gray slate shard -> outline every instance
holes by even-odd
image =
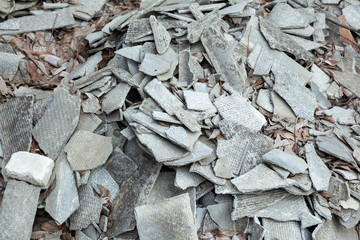
[[[334,203],[338,203],[341,200],[347,201],[350,197],[350,190],[348,185],[347,182],[345,182],[337,178],[333,177],[331,177],[329,183],[328,192],[333,195],[330,199],[330,201]]]
[[[165,132],[166,136],[173,142],[182,147],[185,149],[190,150],[190,142],[188,137],[186,133],[186,130],[182,127],[170,126]]]
[[[49,91],[40,90],[40,89],[31,88],[23,86],[21,86],[13,92],[16,97],[32,95],[34,95],[34,99],[38,100],[36,101],[42,100],[46,98],[53,97],[53,92]]]
[[[100,50],[99,52],[90,57],[89,57],[87,61],[80,65],[76,68],[70,73],[65,77],[68,79],[73,79],[81,77],[86,76],[92,73],[96,70],[98,64],[102,59],[102,53]]]
[[[74,17],[87,21],[91,19],[96,15],[101,13],[101,9],[105,6],[106,0],[77,0],[77,4],[73,5],[70,6],[70,8],[74,16]]]
[[[197,239],[196,231],[190,203],[190,199],[188,194],[184,194],[152,204],[140,206],[135,208],[135,213],[139,237],[144,240],[173,239]],[[170,221],[172,224],[168,225]]]
[[[236,220],[244,217],[251,216],[256,212],[269,206],[273,205],[277,202],[286,197],[291,195],[285,191],[281,189],[266,191],[259,194],[240,194],[234,195],[235,197],[233,206],[234,206],[231,216],[233,220]]]
[[[97,115],[93,114],[88,114],[81,112],[80,115],[77,127],[76,126],[75,132],[80,130],[84,130],[88,131],[93,132],[99,127],[102,122],[102,121]]]
[[[42,117],[50,104],[52,102],[53,98],[52,96],[44,99],[38,100],[37,99],[33,106],[33,125],[36,125],[41,117]]]
[[[88,131],[80,130],[75,133],[64,148],[64,150],[67,154],[69,162],[73,170],[89,170],[93,169],[102,165],[106,162],[112,151],[113,147],[111,142],[111,138],[99,135]]]
[[[236,125],[240,125],[245,127],[253,131],[260,131],[263,125],[267,124],[266,123],[265,117],[253,107],[249,101],[238,94],[232,94],[234,95],[227,96],[223,95],[215,100],[214,104],[218,110],[220,115],[225,119],[230,122]]]
[[[26,16],[14,19],[10,19],[2,23],[4,25],[17,25],[20,27],[15,29],[11,29],[7,27],[0,27],[0,34],[5,35],[9,35],[9,34],[13,35],[21,33],[40,31],[59,28],[74,25],[75,21],[71,12],[72,11],[68,8],[52,11],[45,11],[42,13],[36,15]],[[32,23],[34,24],[27,24]]]
[[[269,168],[263,164],[260,164],[246,173],[230,181],[236,186],[239,191],[243,193],[247,193],[259,191],[264,191],[286,187],[291,186],[296,184],[296,181],[291,179],[284,179],[281,177],[274,171]],[[255,182],[254,179],[259,179]]]
[[[360,87],[357,83],[359,82],[360,76],[356,71],[354,71],[352,66],[355,64],[353,59],[348,57],[344,57],[342,60],[344,68],[343,71],[332,71],[334,77],[339,83],[352,92],[358,97],[360,97]]]
[[[211,165],[211,164],[203,166],[198,163],[193,163],[191,166],[190,171],[198,174],[205,178],[211,182],[218,185],[223,185],[226,183],[226,179],[220,178],[216,176]]]
[[[320,157],[317,154],[313,145],[314,144],[306,144],[305,147],[306,154],[306,158],[309,168],[309,174],[314,187],[317,191],[327,191],[328,189],[330,179],[331,175],[331,172]]]
[[[134,161],[127,156],[125,154],[120,148],[115,148],[110,158],[106,163],[104,166],[109,173],[115,181],[119,186],[131,176],[138,168]]]
[[[293,120],[293,122],[296,118],[295,114],[294,113],[290,107],[278,94],[273,91],[271,93],[271,97],[274,107],[274,112],[273,119],[274,121],[279,120],[285,119],[290,121]]]
[[[127,83],[121,82],[116,85],[116,87],[111,90],[106,94],[104,95],[102,103],[102,107],[104,112],[108,114],[115,110],[119,109],[120,108],[124,105],[125,101],[126,98],[131,88]]]
[[[119,192],[119,186],[115,180],[114,180],[110,174],[105,168],[106,167],[101,167],[97,168],[92,171],[88,180],[88,184],[90,184],[95,190],[99,195],[101,195],[101,191],[98,186],[99,185],[103,186],[104,187],[108,190],[110,195],[109,198],[109,202],[113,202]]]
[[[154,120],[163,121],[161,122],[166,122],[170,123],[179,124],[181,125],[181,122],[174,117],[169,115],[166,113],[158,111],[153,111],[152,113],[152,117]]]
[[[54,100],[50,104],[43,116],[38,122],[35,126],[32,132],[35,139],[39,144],[40,148],[51,158],[56,159],[61,149],[66,143],[75,129],[78,123],[80,111],[80,99],[79,95],[72,95],[66,90],[62,88],[56,90],[54,96]]]
[[[75,233],[75,239],[80,240],[92,240],[92,238],[90,238],[84,233],[80,230],[77,230]]]
[[[201,126],[199,124],[192,116],[189,112],[180,107],[176,110],[174,112],[175,116],[179,119],[180,122],[186,126],[189,130],[193,132],[197,132],[201,130]]]
[[[217,73],[221,73],[224,80],[232,86],[236,90],[240,93],[242,93],[243,87],[246,81],[240,71],[239,65],[233,56],[229,44],[220,30],[212,26],[210,26],[205,28],[203,33],[201,36],[201,40],[212,63]]]
[[[149,20],[154,37],[156,48],[158,53],[161,54],[165,53],[165,51],[169,48],[171,39],[170,35],[163,25],[156,19],[156,17],[152,15],[152,16],[149,17]]]
[[[46,199],[45,205],[45,209],[56,222],[60,225],[66,221],[74,211],[78,209],[80,205],[79,200],[74,174],[67,160],[65,152],[62,152],[59,156],[56,162],[55,169],[55,178],[56,184],[54,189],[50,193]]]
[[[155,101],[157,103],[170,115],[173,115],[175,111],[179,108],[183,107],[183,103],[179,100],[166,88],[156,79],[153,79],[151,82],[146,85],[144,89],[146,93],[150,95]]]
[[[256,102],[257,104],[258,105],[267,111],[271,113],[273,113],[274,109],[274,107],[271,100],[271,90],[265,89],[260,89],[259,93],[258,94]]]
[[[286,52],[287,52],[294,55],[297,59],[302,59],[306,60],[311,61],[315,60],[315,56],[306,50],[301,46],[299,45],[284,33],[277,27],[275,26],[267,20],[260,18],[260,28],[263,35],[269,44],[271,48]]]
[[[261,224],[259,219],[255,216],[250,222],[247,227],[246,229],[246,233],[250,233],[250,240],[261,240],[264,238],[266,231],[266,230]]]
[[[203,15],[197,7],[196,11],[195,7],[189,7],[195,12],[195,16],[198,16],[196,21],[189,24],[187,30],[188,31],[187,38],[191,44],[199,41],[205,27],[209,26],[210,24],[219,25],[221,19],[218,11],[216,10],[209,13],[204,16]]]
[[[88,184],[82,186],[78,189],[79,191],[79,198],[80,206],[70,217],[70,230],[80,230],[89,226],[92,222],[99,223],[100,214],[102,209],[102,203],[100,199],[94,195],[92,187]]]
[[[236,222],[231,219],[232,206],[232,202],[225,202],[223,203],[215,204],[207,206],[208,211],[212,219],[219,227],[220,228],[229,231],[237,231],[237,229]]]
[[[146,53],[144,59],[139,67],[139,70],[144,73],[150,76],[155,76],[163,74],[169,71],[170,70],[171,62],[172,62],[170,58],[165,57],[149,53]],[[153,64],[156,63],[156,65]]]
[[[18,70],[19,64],[22,57],[15,54],[11,53],[0,52],[0,62],[2,63],[0,67],[0,77],[1,77],[5,79],[13,80]]]
[[[335,137],[319,136],[316,139],[316,144],[319,150],[329,154],[349,163],[353,165],[353,166],[357,166],[357,165],[352,155],[352,152],[349,147],[348,147],[343,143]]]
[[[309,37],[313,34],[315,30],[312,26],[308,25],[307,27],[303,28],[284,29],[282,30],[283,32],[295,35],[302,37]]]
[[[210,156],[213,152],[213,149],[209,147],[200,141],[197,141],[194,145],[194,147],[190,154],[182,158],[177,159],[173,161],[169,161],[164,163],[164,165],[171,166],[182,166],[199,161],[200,160]]]
[[[346,109],[339,107],[335,106],[330,109],[326,110],[324,110],[324,113],[328,116],[332,116],[332,119],[340,124],[345,125],[355,125],[355,114],[356,114],[355,110],[351,109]]]
[[[174,181],[174,185],[179,188],[183,190],[184,190],[190,187],[195,187],[200,186],[198,185],[206,180],[206,179],[198,174],[190,172],[190,168],[189,166],[186,166],[182,167],[178,167],[175,169],[176,173],[175,179]]]
[[[278,149],[275,149],[263,155],[263,158],[265,162],[272,164],[285,169],[294,174],[304,173],[308,167],[307,163],[301,158],[295,155],[287,153]]]
[[[41,188],[26,183],[22,181],[13,180],[9,180],[6,187],[0,208],[0,239],[30,239],[32,231],[34,221],[37,209],[37,206]]]
[[[265,227],[266,232],[264,240],[271,240],[275,239],[280,240],[290,240],[288,239],[297,240],[303,240],[301,233],[301,227],[299,222],[293,221],[281,222],[266,218],[262,219],[264,229]]]
[[[134,15],[135,15],[139,12],[136,10],[135,11],[131,11],[124,14],[121,14],[119,15],[113,19],[103,27],[101,31],[105,32],[105,33],[109,34],[124,23],[127,20]]]
[[[242,12],[248,3],[252,2],[248,0],[244,0],[246,1],[240,1],[233,5],[228,7],[226,7],[220,10],[219,13],[222,15],[229,15],[234,13],[239,14],[237,13],[242,13]]]
[[[198,92],[188,90],[184,90],[183,93],[187,107],[190,110],[203,111],[211,111],[216,112],[216,110],[209,98],[209,94],[208,93]]]
[[[10,158],[12,154],[18,151],[29,151],[31,146],[32,138],[31,134],[33,119],[33,97],[16,97],[3,104],[0,105],[0,133],[1,143],[4,154],[4,160],[3,164],[6,164]]]
[[[298,11],[299,10],[293,8],[286,3],[279,3],[274,6],[267,19],[269,21],[273,24],[279,28],[286,28],[284,29],[293,28],[304,28],[308,26],[310,21],[309,20],[308,16],[302,14],[302,12]]]
[[[360,29],[360,16],[359,18],[360,12],[360,6],[356,4],[352,4],[342,9],[342,11],[345,17],[348,24],[358,30]]]
[[[300,117],[310,121],[314,121],[314,113],[317,106],[315,94],[305,87],[302,84],[298,79],[300,77],[294,75],[284,64],[281,63],[273,65],[272,70],[275,76],[275,84],[273,90],[283,98],[289,105],[296,115]],[[302,99],[302,101],[298,101],[298,99]]]
[[[135,158],[132,158],[137,165],[138,169],[133,175],[120,186],[119,194],[113,203],[114,207],[110,220],[115,223],[109,230],[109,236],[116,236],[122,233],[130,231],[135,228],[135,220],[134,209],[136,206],[144,204],[152,189],[159,174],[162,165],[158,163],[151,158],[146,158],[138,153],[131,153],[139,155]]]
[[[116,51],[115,50],[115,54],[118,54],[122,56],[137,62],[141,62],[140,54],[141,48],[142,50],[142,45],[136,45],[138,46],[126,47],[122,48]]]
[[[358,239],[358,234],[355,228],[346,229],[344,226],[342,226],[338,219],[339,218],[333,218],[333,220],[327,220],[325,221],[315,229],[312,235],[314,239],[319,240],[323,240],[334,239],[341,240]]]
[[[255,167],[263,161],[262,155],[269,151],[273,149],[273,140],[266,136],[261,134],[252,132],[244,127],[239,126],[236,131],[234,136],[228,140],[218,140],[218,143],[216,153],[219,158],[227,158],[229,161],[229,165],[225,166],[227,170],[235,176],[244,174],[250,170]]]

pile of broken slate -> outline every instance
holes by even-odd
[[[61,84],[52,92],[23,86],[14,91],[15,97],[0,105],[0,135],[2,151],[2,174],[7,182],[0,207],[0,239],[31,239],[35,217],[46,214],[59,225],[67,226],[56,232],[43,235],[41,239],[128,239],[155,240],[170,239],[329,240],[358,240],[357,226],[360,219],[360,100],[360,56],[355,44],[343,45],[338,34],[343,30],[351,31],[355,41],[360,42],[360,5],[358,0],[319,0],[276,1],[260,4],[250,0],[222,0],[199,1],[148,0],[141,2],[140,9],[116,16],[102,28],[86,36],[93,54],[88,60],[63,78]],[[90,20],[106,1],[95,1],[98,5],[86,5],[83,11],[76,11],[67,3],[46,4],[46,10],[33,15],[0,22],[0,33],[6,37],[20,33],[64,27],[70,28],[78,19]],[[6,79],[21,78],[20,57],[0,50],[0,62],[0,74]],[[102,59],[102,51],[114,30],[123,33],[116,44],[115,56],[100,70],[97,66]],[[342,14],[348,24],[341,29],[338,18]],[[44,154],[29,152],[36,143]],[[230,235],[219,237],[214,236],[219,229]],[[22,24],[32,19],[36,24]],[[300,129],[304,135],[296,135]],[[348,99],[346,104],[340,99]]]

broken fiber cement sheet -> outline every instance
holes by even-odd
[[[137,226],[140,239],[145,240],[174,239],[197,239],[197,235],[191,208],[189,193],[184,194],[151,204],[140,206],[135,208],[135,213]]]
[[[60,10],[52,11],[46,11],[40,14],[36,15],[22,17],[14,19],[10,19],[4,22],[0,23],[0,34],[5,35],[9,35],[9,34],[13,35],[21,33],[40,31],[55,29],[73,25],[75,21],[70,8],[65,8]]]

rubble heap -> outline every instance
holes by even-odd
[[[33,10],[31,15],[12,18],[0,22],[0,36],[11,41],[16,34],[45,31],[48,41],[52,41],[51,31],[63,27],[84,29],[90,57],[80,65],[64,61],[53,52],[41,55],[47,65],[35,59],[30,63],[6,44],[0,46],[0,84],[14,84],[14,97],[0,105],[0,135],[2,150],[2,173],[7,182],[0,208],[0,239],[70,239],[71,235],[77,239],[249,239],[254,240],[287,239],[297,240],[358,239],[357,229],[360,218],[360,100],[360,13],[359,2],[333,0],[313,1],[296,0],[264,2],[247,0],[174,1],[170,0],[142,1],[139,9],[116,15],[100,27],[87,28],[83,22],[97,17],[107,1],[78,1],[82,6],[65,3],[43,3],[43,10]],[[16,87],[15,83],[27,75],[34,76],[33,70],[48,72],[49,81],[57,87],[52,92],[23,86]],[[0,17],[5,18],[23,7],[32,8],[38,1],[0,1],[8,6],[0,10]],[[51,219],[56,231],[42,232],[37,228],[38,218]],[[110,48],[115,54],[105,61],[104,55]],[[51,74],[45,68],[51,65]]]

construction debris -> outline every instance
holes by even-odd
[[[360,84],[360,17],[358,0],[286,1],[217,0],[203,1],[151,0],[133,1],[81,0],[75,1],[0,1],[0,169],[0,239],[232,239],[263,240],[358,239],[360,215]]]

